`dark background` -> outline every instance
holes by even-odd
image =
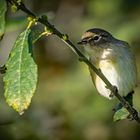
[[[34,55],[36,63],[38,64],[39,72],[37,89],[30,106],[28,110],[21,116],[8,106],[5,101],[3,88],[2,75],[0,75],[0,140],[80,140],[123,140],[125,139],[130,140],[139,139],[140,133],[140,125],[133,121],[122,121],[116,123],[112,121],[112,116],[113,114],[112,109],[118,100],[108,100],[98,94],[92,83],[88,68],[84,63],[80,63],[75,55],[67,45],[65,45],[57,36],[51,36],[47,37],[44,37],[34,44]],[[138,86],[135,90],[134,103],[135,108],[140,112],[140,61],[139,63],[140,55],[140,0],[33,0],[25,0],[26,6],[38,15],[47,14],[50,22],[54,24],[58,29],[64,33],[67,33],[75,44],[79,41],[84,31],[91,28],[98,27],[103,28],[112,33],[117,38],[129,42],[135,54],[136,58],[138,73]],[[27,23],[26,16],[23,12],[19,11],[15,14],[11,13],[10,6],[7,15],[6,33],[0,45],[0,64],[3,65],[7,59],[10,51],[18,34],[26,28]],[[43,28],[39,25],[40,28]]]

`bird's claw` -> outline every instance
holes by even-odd
[[[114,96],[114,93],[118,92],[117,91],[117,87],[115,86],[114,85],[109,96],[111,98],[115,97]]]

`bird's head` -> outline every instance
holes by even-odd
[[[111,48],[112,50],[113,45],[109,45],[112,44],[114,44],[116,39],[108,32],[102,29],[98,28],[92,28],[94,29],[90,29],[85,32],[82,36],[82,38],[80,42],[77,43],[80,45],[84,45],[84,48],[89,55],[93,55],[94,54],[98,56],[100,56],[102,52],[106,49]]]
[[[112,35],[108,32],[102,29],[96,28],[92,28],[94,29],[90,29],[85,32],[82,36],[82,40],[79,42],[78,43],[78,44],[83,45],[87,45],[87,44],[91,46],[99,46],[103,44],[108,43],[113,39]]]

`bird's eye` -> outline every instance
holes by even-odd
[[[93,40],[96,41],[97,41],[101,38],[98,36],[94,36]]]

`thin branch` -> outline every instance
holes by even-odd
[[[6,0],[7,2],[11,4],[15,4],[18,8],[19,9],[21,10],[29,16],[34,18],[38,20],[37,21],[44,25],[49,29],[50,29],[52,33],[56,35],[69,46],[71,47],[74,52],[78,55],[80,59],[88,65],[99,77],[103,80],[106,85],[107,88],[110,89],[111,93],[120,101],[123,106],[124,107],[126,108],[132,117],[132,119],[136,120],[139,124],[140,123],[140,119],[138,115],[138,112],[118,93],[117,87],[111,84],[108,80],[103,74],[100,69],[97,69],[88,59],[73,43],[68,37],[68,36],[62,33],[50,23],[47,19],[42,17],[38,17],[31,11],[25,7],[24,3],[21,2],[20,4],[15,0]]]

